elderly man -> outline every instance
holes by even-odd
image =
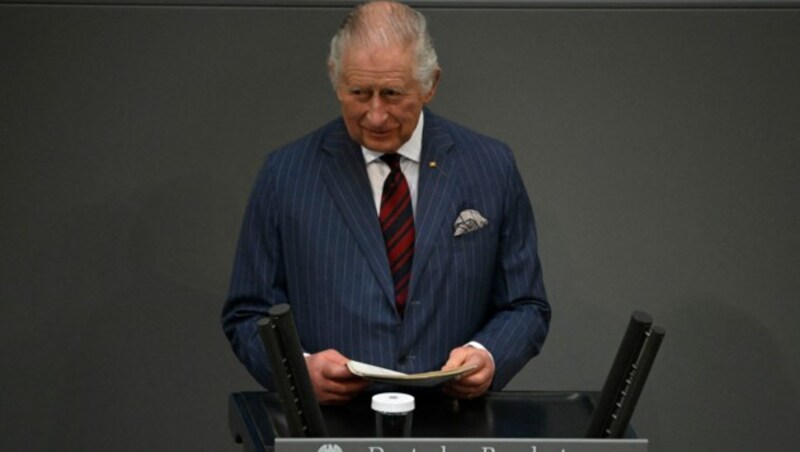
[[[351,359],[412,374],[473,364],[472,372],[446,384],[443,391],[456,398],[473,398],[490,389],[500,390],[540,350],[549,328],[550,310],[543,285],[531,205],[510,151],[504,144],[466,129],[433,114],[425,107],[434,97],[441,75],[424,16],[401,3],[381,1],[362,4],[351,12],[332,41],[328,69],[341,109],[341,117],[295,142],[270,154],[258,176],[243,222],[229,295],[222,316],[224,330],[240,360],[263,386],[273,388],[268,362],[255,325],[273,304],[291,304],[315,394],[321,403],[345,402],[367,388],[366,381],[350,373],[345,363]]]

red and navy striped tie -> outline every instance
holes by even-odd
[[[384,183],[380,212],[380,221],[385,242],[390,266],[394,282],[395,294],[395,299],[398,311],[402,315],[406,304],[414,249],[415,235],[413,212],[408,184],[400,168],[400,154],[385,154],[380,158],[389,165],[391,171]]]

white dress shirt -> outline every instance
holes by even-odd
[[[416,213],[418,187],[422,141],[422,132],[424,124],[424,113],[421,112],[416,128],[407,142],[403,144],[397,152],[402,157],[400,161],[401,170],[408,183],[413,211]],[[380,214],[381,201],[383,188],[386,179],[391,171],[389,165],[380,159],[383,153],[370,150],[362,145],[362,151],[365,161],[368,175],[372,189],[373,197],[377,213]],[[471,340],[467,345],[489,352],[482,344]],[[492,360],[491,352],[489,354]]]
[[[424,121],[424,113],[421,112],[416,128],[407,142],[403,144],[397,152],[401,156],[400,163],[401,170],[407,181],[409,189],[413,211],[416,213],[419,173],[422,139],[422,133]],[[373,151],[362,146],[362,151],[365,160],[368,176],[370,180],[376,212],[380,213],[381,198],[384,183],[390,172],[390,166],[379,158],[385,153]]]

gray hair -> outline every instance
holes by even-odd
[[[331,41],[328,61],[330,81],[336,90],[341,74],[341,59],[344,51],[355,46],[387,45],[413,45],[415,49],[415,79],[421,84],[424,91],[430,90],[433,85],[436,71],[439,69],[438,60],[427,26],[426,19],[422,14],[408,6],[394,1],[376,1],[362,4],[354,8],[343,22],[339,30]]]

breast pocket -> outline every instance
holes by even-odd
[[[489,224],[481,228],[457,236],[452,237],[453,244],[453,248],[456,253],[463,253],[467,252],[476,253],[481,253],[493,248],[497,240],[493,224]]]

